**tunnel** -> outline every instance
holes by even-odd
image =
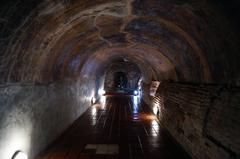
[[[240,54],[240,14],[239,10],[240,4],[238,0],[97,0],[15,0],[11,1],[3,0],[0,7],[0,159],[91,159],[95,158],[134,159],[170,159],[174,158],[195,159],[240,159],[240,154]]]
[[[139,81],[141,78],[142,73],[138,65],[128,59],[124,58],[120,58],[120,59],[113,60],[112,63],[106,66],[107,68],[105,72],[104,79],[104,86],[103,86],[106,93],[106,94],[110,95],[111,94],[121,93],[130,94],[134,94],[134,91],[137,91],[139,86]]]
[[[123,72],[116,72],[114,75],[114,88],[117,89],[124,89],[122,90],[126,89],[127,85],[127,77],[125,73]]]

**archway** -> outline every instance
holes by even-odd
[[[126,92],[127,90],[127,85],[128,81],[126,73],[122,72],[116,72],[114,75],[114,89],[117,91],[121,91]]]

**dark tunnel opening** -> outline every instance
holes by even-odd
[[[119,91],[127,91],[127,86],[128,82],[127,75],[123,72],[116,72],[114,75],[114,90]]]
[[[105,92],[106,90],[107,94],[115,94],[119,93],[126,94],[133,94],[138,90],[138,86],[139,80],[142,76],[142,70],[140,70],[139,66],[130,60],[123,59],[121,58],[116,58],[118,59],[114,59],[110,64],[106,66],[104,72],[105,72],[104,87],[103,85]]]

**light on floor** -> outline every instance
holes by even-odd
[[[106,96],[101,96],[100,99],[100,103],[103,105],[107,104],[106,103]]]
[[[16,151],[12,158],[13,159],[28,159],[28,157],[25,153],[21,151],[17,151],[17,153]]]
[[[160,130],[158,122],[156,120],[152,120],[151,123],[151,128],[153,133],[154,131],[153,136],[156,137],[157,137],[159,133],[159,128]],[[153,142],[157,142],[157,140],[153,140]]]
[[[138,113],[139,109],[138,111],[139,107],[139,101],[140,103],[139,99],[140,100],[138,96],[134,96],[133,99],[133,111],[134,113]]]
[[[155,104],[153,107],[153,113],[156,115],[158,115],[159,111],[159,109],[158,105]]]
[[[139,103],[139,98],[136,96],[134,96],[133,99],[133,103],[134,105],[138,105]]]
[[[92,109],[92,116],[94,116],[96,114],[97,110],[96,106],[95,108],[94,106]]]

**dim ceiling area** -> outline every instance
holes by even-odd
[[[16,150],[24,150],[31,159],[42,151],[88,108],[93,98],[97,100],[99,90],[104,88],[109,89],[114,85],[114,76],[120,72],[125,73],[128,80],[128,89],[136,90],[140,79],[143,89],[143,98],[148,105],[162,104],[161,117],[162,123],[184,148],[193,158],[231,158],[239,155],[240,143],[237,135],[239,131],[239,107],[240,63],[239,14],[238,10],[239,2],[222,0],[203,1],[189,0],[68,0],[45,0],[41,2],[34,0],[6,1],[0,5],[0,120],[0,159],[10,159]],[[164,84],[157,90],[159,97],[149,97],[149,88],[152,81],[160,81]],[[223,122],[218,127],[214,127],[219,121]],[[229,113],[224,115],[223,111]]]
[[[234,30],[238,27],[233,25],[239,20],[226,17],[225,11],[221,9],[221,3],[214,6],[214,2],[178,1],[155,0],[147,1],[143,0],[127,1],[114,0],[108,1],[86,1],[82,0],[62,1],[55,1],[47,0],[41,3],[28,0],[30,1],[5,2],[7,4],[1,6],[1,67],[1,82],[27,82],[48,83],[68,78],[73,79],[78,79],[93,74],[108,61],[110,61],[117,56],[124,56],[135,61],[143,67],[146,65],[156,72],[155,76],[159,80],[163,80],[170,79],[174,81],[202,83],[230,83],[237,84],[239,81],[238,56],[238,46],[239,40]]]

